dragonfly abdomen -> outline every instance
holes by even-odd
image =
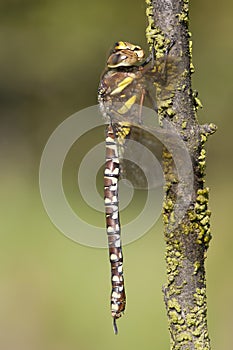
[[[118,149],[117,146],[115,132],[111,124],[107,126],[106,139],[106,157],[104,177],[104,186],[105,208],[106,222],[109,250],[109,254],[111,266],[112,289],[111,296],[111,311],[113,319],[114,330],[117,335],[116,319],[120,318],[125,308],[126,300],[124,284],[123,269],[123,259],[121,243],[119,215],[118,202],[118,184],[120,173]]]

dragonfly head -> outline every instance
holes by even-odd
[[[107,66],[110,68],[125,67],[136,66],[141,64],[144,60],[145,54],[141,47],[127,42],[120,41],[115,44],[115,45],[107,61]]]

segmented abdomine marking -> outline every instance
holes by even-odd
[[[112,291],[111,294],[111,311],[113,319],[114,331],[117,334],[116,320],[121,317],[122,313],[125,309],[126,299],[124,284],[123,269],[123,258],[122,254],[120,230],[118,200],[118,182],[120,173],[118,149],[116,142],[116,131],[114,131],[111,124],[107,126],[106,133],[106,157],[104,177],[104,190],[105,206],[106,224],[108,237],[109,253],[111,268]]]

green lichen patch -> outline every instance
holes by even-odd
[[[169,42],[169,40],[165,38],[165,36],[161,29],[155,25],[154,20],[153,12],[153,8],[152,4],[150,0],[146,0],[146,6],[147,4],[146,11],[146,15],[148,19],[148,25],[146,29],[146,37],[151,51],[154,45],[155,53],[157,59],[163,56],[167,46],[168,46]]]
[[[200,244],[204,244],[205,247],[208,248],[210,240],[211,240],[210,223],[210,219],[211,213],[209,209],[208,208],[209,190],[208,188],[198,189],[197,194],[196,201],[194,209],[194,213],[193,221],[197,223],[198,225],[198,230],[197,243]]]
[[[181,129],[186,129],[187,127],[187,121],[183,121],[181,127],[183,128]]]
[[[199,98],[198,97],[198,92],[195,90],[194,89],[192,93],[193,99],[193,106],[195,111],[196,111],[200,108],[203,108],[203,106]]]
[[[199,261],[195,261],[194,265],[193,263],[194,267],[194,272],[193,273],[194,275],[197,274],[198,271],[201,265]]]
[[[172,349],[180,349],[179,344],[182,344],[183,347],[186,343],[188,347],[183,349],[189,349],[190,341],[194,345],[194,349],[199,350],[209,350],[209,338],[208,333],[205,326],[206,324],[206,291],[205,287],[201,288],[196,288],[195,292],[193,295],[193,304],[194,306],[188,309],[182,309],[180,304],[177,298],[170,298],[167,303],[170,329],[172,328],[174,344],[177,344]],[[205,281],[203,281],[203,285],[205,285]]]
[[[190,72],[192,75],[195,71],[195,68],[193,63],[190,61]]]
[[[194,210],[189,210],[187,214],[188,216],[188,222],[183,222],[181,225],[181,231],[183,235],[187,235],[195,233],[196,235],[196,243],[203,245],[207,249],[209,245],[211,239],[210,224],[210,219],[211,213],[208,207],[208,197],[209,191],[208,187],[203,189],[198,189],[197,194],[196,201],[194,206]],[[201,263],[197,260],[194,264],[194,274],[197,273]]]
[[[174,117],[175,116],[175,112],[172,107],[172,105],[173,103],[171,98],[167,98],[163,100],[161,100],[159,101],[158,108],[158,113],[161,119],[162,118],[168,116],[170,118]],[[159,89],[158,91],[158,96],[159,94]]]
[[[178,264],[179,266],[179,261],[175,258],[167,257],[167,270],[169,273],[172,272],[176,271]]]
[[[207,140],[207,136],[205,134],[201,134],[201,143],[204,144]]]
[[[163,209],[167,212],[171,212],[173,210],[174,204],[172,200],[170,199],[168,199],[168,200],[164,202]]]
[[[203,106],[199,98],[195,97],[194,102],[195,110],[197,110],[199,108],[203,108]]]
[[[183,3],[183,5],[181,13],[177,14],[178,19],[180,23],[186,23],[184,24],[188,25],[189,17],[189,2],[188,0],[184,0]]]
[[[190,72],[192,75],[195,71],[195,70],[192,60],[192,40],[189,40],[189,50],[190,64]]]
[[[171,309],[175,309],[176,311],[176,312],[180,313],[181,311],[181,307],[177,299],[176,298],[172,298],[168,300],[168,308]]]
[[[176,340],[179,342],[181,342],[185,344],[184,340],[185,341],[190,341],[192,340],[192,336],[191,336],[190,332],[186,331],[182,331],[184,332],[181,332],[177,335]]]
[[[205,305],[205,301],[206,289],[204,288],[196,288],[196,293],[194,293],[194,297],[195,299],[196,305],[201,306]]]
[[[174,235],[173,231],[169,231],[171,232],[167,235],[167,243],[171,241],[172,239],[172,244],[167,244],[166,249],[166,257],[167,267],[168,285],[169,285],[173,282],[175,278],[179,273],[179,269],[182,265],[182,259],[183,259],[181,247],[181,243],[177,240],[174,239]],[[173,286],[174,290],[173,289],[173,294],[177,294],[181,292],[180,291],[179,287],[177,287]]]
[[[146,15],[148,19],[148,25],[146,29],[146,34],[147,40],[151,48],[155,40],[156,29],[155,27],[153,15],[153,7],[150,0],[146,0],[146,6],[147,4],[146,11]]]
[[[200,173],[204,175],[205,174],[206,162],[206,152],[204,148],[202,148],[200,154],[198,158],[198,164],[200,172]]]
[[[206,321],[206,291],[205,287],[201,288],[196,288],[196,291],[193,296],[194,298],[194,302],[195,306],[191,309],[187,316],[187,319],[189,327],[191,327],[193,336],[195,337],[195,349],[201,350],[204,349],[209,349],[206,344],[208,344],[208,333],[205,327]],[[205,286],[205,281],[204,284]]]

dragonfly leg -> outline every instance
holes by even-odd
[[[145,97],[145,93],[146,93],[145,89],[143,89],[142,92],[140,99],[139,108],[139,112],[138,119],[139,125],[142,125],[142,109]]]

